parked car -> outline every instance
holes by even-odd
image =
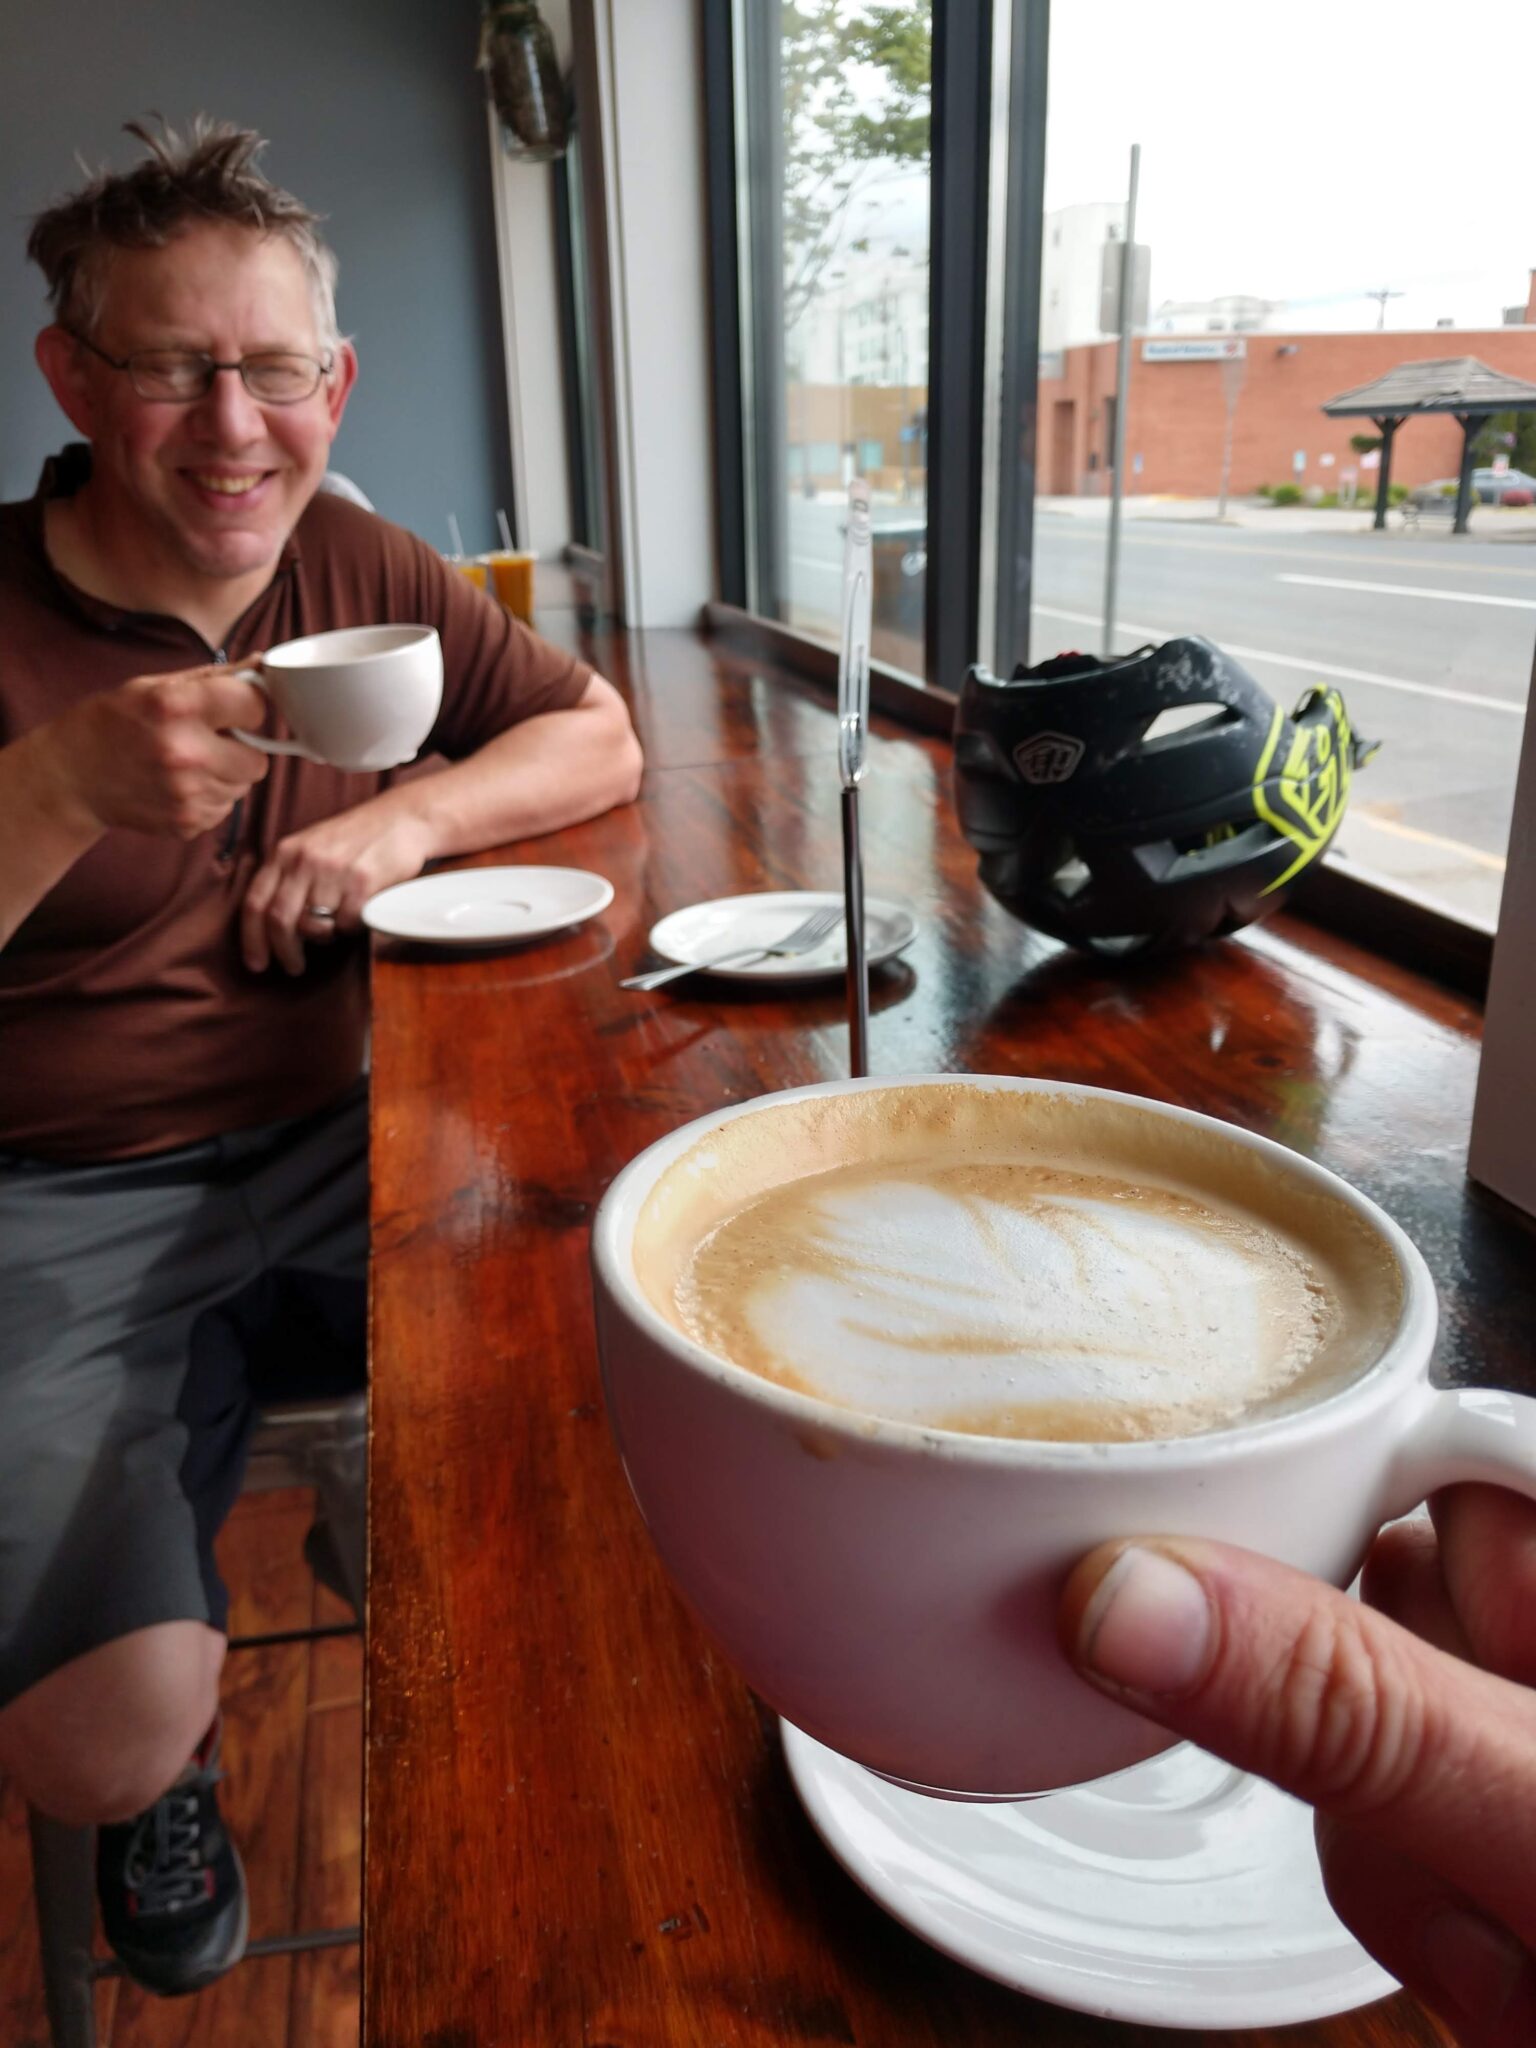
[[[1496,473],[1492,468],[1475,468],[1472,477],[1474,492],[1481,503],[1506,503],[1510,492],[1536,493],[1536,476],[1512,468],[1504,473]]]
[[[1478,467],[1472,471],[1472,497],[1476,504],[1529,504],[1536,501],[1536,476],[1514,469],[1499,474],[1489,467]],[[1410,494],[1410,501],[1421,510],[1446,510],[1454,512],[1459,480],[1452,476],[1415,487]]]

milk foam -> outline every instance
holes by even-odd
[[[1300,1373],[1317,1349],[1333,1310],[1302,1257],[1270,1232],[1174,1194],[1049,1168],[968,1165],[911,1172],[836,1170],[759,1199],[701,1243],[677,1291],[678,1308],[692,1335],[752,1369],[842,1405],[902,1420],[1006,1434],[1078,1434],[1092,1420],[1133,1436],[1211,1425],[1273,1397]]]
[[[718,1358],[860,1414],[977,1434],[1101,1441],[1196,1433],[1319,1399],[1370,1367],[1386,1345],[1401,1313],[1401,1279],[1389,1246],[1346,1200],[1216,1126],[1168,1119],[1129,1099],[943,1080],[772,1103],[710,1131],[659,1176],[635,1225],[636,1277],[660,1314]]]

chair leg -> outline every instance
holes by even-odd
[[[97,2048],[92,1955],[95,1897],[93,1828],[65,1826],[29,1808],[32,1867],[42,1969],[52,2048]]]
[[[331,1544],[353,1612],[361,1622],[365,1606],[366,1538],[367,1397],[361,1393],[345,1403],[330,1429],[309,1447],[308,1460],[316,1491],[318,1513],[328,1527]]]

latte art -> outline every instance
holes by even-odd
[[[1272,1233],[1183,1196],[1049,1167],[965,1164],[906,1174],[849,1167],[773,1191],[718,1227],[697,1249],[676,1293],[682,1323],[702,1344],[765,1376],[847,1406],[906,1421],[989,1434],[1151,1436],[1207,1427],[1284,1392],[1317,1351],[1335,1311],[1302,1256]]]
[[[866,1416],[977,1435],[1103,1441],[1187,1435],[1277,1413],[1328,1394],[1377,1357],[1398,1311],[1396,1283],[1375,1239],[1340,1202],[1299,1194],[1259,1161],[1206,1132],[1075,1099],[895,1085],[890,1088],[731,1124],[662,1177],[636,1239],[644,1285],[666,1319],[709,1352],[765,1379]]]

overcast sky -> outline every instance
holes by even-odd
[[[1536,0],[1464,0],[1459,7],[1405,0],[1055,0],[1052,4],[1046,207],[1125,198],[1131,142],[1143,145],[1137,237],[1152,249],[1152,303],[1244,293],[1288,303],[1284,323],[1305,329],[1374,327],[1379,310],[1364,292],[1389,287],[1385,324],[1394,329],[1499,325],[1504,307],[1525,301],[1536,245]],[[848,232],[868,235],[875,250],[927,245],[928,178],[868,169]]]
[[[1124,197],[1131,142],[1143,145],[1137,237],[1152,248],[1152,299],[1201,299],[1234,292],[1290,301],[1300,327],[1375,325],[1378,308],[1361,294],[1377,286],[1402,291],[1385,309],[1389,328],[1499,324],[1502,307],[1524,301],[1536,250],[1536,4],[1531,0],[1468,0],[1453,8],[1417,0],[1160,0],[1056,0],[1052,8],[1046,207]]]

